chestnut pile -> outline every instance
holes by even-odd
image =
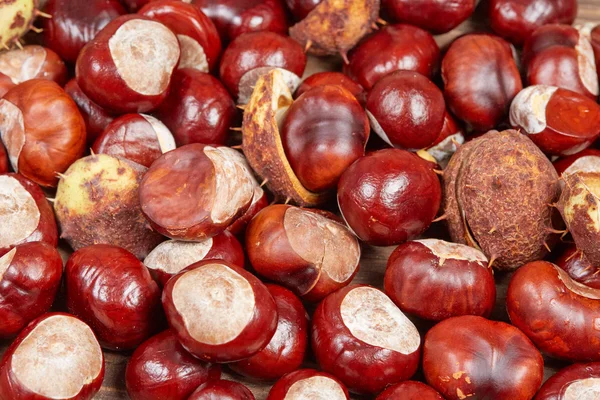
[[[21,0],[0,1],[0,340],[0,400],[118,398],[101,393],[105,377],[116,374],[132,400],[347,400],[354,396],[382,400],[600,400],[600,22],[573,26],[579,6],[574,0],[193,0]],[[475,14],[490,28],[465,34],[440,49],[440,35],[453,30]],[[109,362],[117,352],[127,357],[126,368],[113,370]],[[565,367],[550,377],[543,364],[551,359]],[[386,269],[378,268],[376,259],[387,260]]]

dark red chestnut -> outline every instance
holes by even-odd
[[[569,400],[574,399],[585,400],[587,399],[592,400],[600,395],[600,363],[588,363],[586,364],[575,364],[562,369],[547,380],[536,395],[535,400]]]
[[[350,53],[349,58],[350,63],[344,68],[346,72],[367,90],[374,86],[379,80],[389,73],[399,70],[408,70],[417,72],[431,79],[438,69],[440,60],[440,50],[432,35],[426,31],[411,25],[401,24],[397,25],[388,25],[363,41]]]
[[[491,321],[478,316],[461,316],[448,319],[437,324],[427,333],[423,347],[423,369],[427,382],[447,400],[463,400],[469,398],[492,399],[531,400],[541,384],[543,377],[543,357],[528,338],[518,329],[504,322]]]
[[[33,79],[22,83],[9,90],[0,101],[0,136],[7,150],[10,162],[14,171],[43,186],[54,187],[59,183],[57,173],[65,172],[72,163],[83,155],[86,139],[85,124],[75,103],[57,83],[42,79]]]
[[[230,127],[235,127],[237,112],[233,99],[219,80],[209,74],[188,68],[174,71],[169,95],[154,113],[171,130],[178,146],[194,143],[215,144],[226,144]]]
[[[269,201],[267,196],[264,190],[258,185],[255,185],[254,191],[251,203],[249,207],[246,212],[230,225],[228,226],[226,230],[231,233],[235,235],[240,235],[244,233],[246,229],[247,225],[252,219],[256,215],[263,209],[269,205]]]
[[[6,150],[0,140],[0,174],[3,174],[9,172],[9,162],[8,157],[6,153]]]
[[[213,22],[196,7],[185,2],[173,0],[159,0],[153,1],[142,8],[138,13],[162,23],[177,35],[181,51],[179,68],[193,68],[203,72],[215,71],[221,50],[221,40]]]
[[[150,252],[144,260],[144,263],[160,286],[164,286],[169,279],[187,267],[197,262],[209,259],[217,259],[226,261],[241,268],[244,268],[245,260],[244,253],[241,245],[234,235],[226,231],[217,235],[199,242],[188,242],[172,240],[166,241],[160,244]]]
[[[221,375],[221,367],[213,364],[207,364],[193,357],[179,343],[175,334],[172,330],[167,330],[148,339],[137,348],[128,362],[125,374],[125,381],[128,395],[133,400],[155,400],[159,399],[182,400],[187,400],[198,386],[210,381],[219,379]]]
[[[465,137],[460,127],[450,113],[447,110],[444,115],[444,121],[441,132],[436,140],[426,150],[435,160],[437,164],[445,168],[452,155],[457,151],[458,147],[465,142]]]
[[[164,287],[162,298],[163,305],[170,325],[176,333],[179,340],[185,349],[201,360],[212,362],[231,362],[250,357],[265,348],[275,333],[277,325],[277,310],[275,302],[266,287],[255,276],[240,268],[221,260],[207,260],[192,265],[170,279]]]
[[[301,301],[290,291],[280,286],[267,284],[267,288],[272,296],[277,307],[278,317],[278,322],[276,331],[269,343],[265,348],[249,358],[230,364],[229,367],[236,372],[247,377],[264,380],[276,380],[288,373],[298,370],[303,362],[307,347],[308,337],[307,327],[308,323],[308,316]]]
[[[138,11],[141,8],[152,0],[120,0],[123,4],[129,11],[130,13],[134,13]]]
[[[58,233],[53,211],[43,192],[38,185],[18,174],[9,173],[0,175],[0,213],[2,220],[0,227],[0,256],[19,244],[39,241],[44,242],[54,247],[58,245]]]
[[[299,21],[305,18],[322,0],[286,0],[285,2],[289,10],[294,17],[295,21]]]
[[[155,332],[162,321],[162,313],[160,307],[160,289],[153,280],[148,270],[133,254],[119,247],[99,244],[79,249],[70,256],[65,268],[67,303],[69,311],[88,323],[97,335],[103,347],[114,350],[125,350],[134,349]]]
[[[544,261],[535,261],[527,264],[517,270],[509,283],[506,302],[508,314],[513,325],[522,330],[536,345],[540,350],[553,357],[561,358],[573,361],[600,360],[600,290],[591,288],[575,281],[563,270],[551,263]]]
[[[56,52],[65,62],[75,63],[83,46],[93,39],[99,31],[111,21],[127,12],[118,0],[95,0],[83,2],[76,0],[49,0],[44,7],[44,12],[50,14],[52,18],[42,18],[43,38],[45,45]]]
[[[153,110],[166,98],[172,74],[180,59],[180,50],[177,38],[166,26],[147,17],[139,15],[127,15],[116,18],[106,25],[81,51],[76,64],[76,75],[77,81],[82,90],[91,100],[107,110],[117,113],[141,113]]]
[[[337,198],[341,213],[350,228],[362,241],[379,246],[387,246],[413,239],[425,231],[437,214],[441,200],[441,187],[431,163],[408,151],[396,149],[386,149],[371,153],[357,161],[345,171],[339,182]]]
[[[419,149],[432,145],[439,136],[444,124],[445,104],[443,95],[439,88],[426,77],[416,72],[408,71],[397,71],[382,78],[368,93],[366,107],[372,129],[389,145],[409,149]]]
[[[57,249],[43,242],[31,242],[18,245],[0,258],[0,337],[10,337],[17,334],[31,321],[49,310],[52,304],[61,281],[62,271],[62,261]]]
[[[507,116],[510,104],[513,99],[522,88],[521,77],[513,56],[513,52],[510,45],[501,38],[487,34],[467,34],[454,41],[450,46],[442,61],[442,76],[444,83],[444,95],[449,108],[453,114],[463,121],[472,129],[486,131],[495,127]]]
[[[381,5],[382,11],[386,17],[395,22],[401,22],[411,24],[439,35],[448,32],[455,28],[471,16],[475,9],[476,4],[476,0],[452,0],[446,1],[424,0],[383,0]]]
[[[595,289],[600,289],[600,269],[590,263],[584,253],[578,250],[575,245],[569,245],[559,256],[555,261],[556,265],[566,271],[573,280]]]
[[[104,378],[105,369],[103,353],[90,327],[74,316],[62,313],[47,313],[32,322],[19,335],[6,351],[0,364],[0,399],[41,400],[67,399],[72,400],[91,400],[100,389]]]
[[[349,400],[348,391],[346,387],[334,376],[324,372],[320,372],[312,369],[301,369],[294,372],[289,373],[276,382],[267,396],[267,400],[298,400],[302,399],[321,400]]]
[[[364,105],[366,98],[366,93],[362,86],[357,83],[351,78],[340,72],[333,72],[327,71],[325,72],[319,72],[311,75],[302,81],[294,93],[294,98],[296,99],[309,90],[315,87],[329,85],[337,85],[349,91],[360,103]]]
[[[215,380],[204,383],[187,399],[190,400],[255,400],[255,398],[251,391],[245,386],[243,384],[236,382],[224,380]]]
[[[434,389],[423,383],[415,381],[406,381],[389,387],[378,396],[375,400],[394,400],[398,399],[409,400],[444,400],[442,396]]]
[[[118,157],[124,158],[137,163],[146,167],[150,167],[153,162],[163,154],[176,148],[175,140],[169,129],[159,120],[149,115],[141,114],[127,114],[113,120],[106,128],[102,134],[97,138],[92,147],[92,151],[96,154],[107,154]]]
[[[556,160],[553,164],[560,177],[564,174],[572,174],[576,172],[596,172],[600,171],[600,150],[596,149],[586,149],[567,157]]]

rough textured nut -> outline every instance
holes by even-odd
[[[305,399],[318,400],[349,400],[348,391],[344,385],[335,377],[327,373],[309,369],[301,369],[288,374],[283,377],[273,385],[267,397],[267,400],[301,400]]]
[[[3,1],[0,5],[0,48],[10,48],[24,35],[28,32],[32,25],[35,18],[38,5],[38,0],[16,0],[14,1]]]
[[[575,364],[562,369],[548,379],[540,389],[535,398],[537,400],[592,400],[600,397],[600,363],[588,363],[584,364]]]

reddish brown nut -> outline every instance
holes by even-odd
[[[268,394],[267,400],[298,400],[302,399],[325,400],[349,400],[348,389],[334,376],[324,372],[320,372],[312,369],[301,369],[287,374],[277,381]]]
[[[201,360],[212,362],[229,362],[238,361],[251,356],[265,348],[276,331],[278,315],[275,303],[267,288],[255,276],[240,268],[221,260],[207,260],[192,265],[170,279],[164,287],[162,300],[169,324],[176,333],[179,340],[185,349]]]
[[[513,99],[522,88],[521,77],[513,56],[513,52],[509,44],[500,38],[487,34],[469,34],[459,38],[452,43],[442,61],[442,76],[445,86],[444,93],[446,101],[451,111],[472,129],[486,131],[495,127],[507,116],[510,104]]]
[[[256,32],[242,35],[231,42],[224,52],[220,62],[220,79],[238,103],[244,104],[248,102],[258,78],[273,69],[279,69],[283,75],[292,93],[300,83],[300,78],[303,74],[306,64],[306,56],[301,46],[290,38],[273,32]]]
[[[22,83],[9,90],[0,101],[0,136],[7,150],[10,161],[14,171],[43,186],[54,187],[59,183],[57,173],[62,173],[76,160],[81,157],[84,151],[86,138],[84,121],[74,101],[54,82],[42,79],[33,79]]]
[[[438,69],[440,60],[440,50],[432,35],[426,31],[411,25],[400,24],[396,25],[388,25],[373,35],[366,39],[349,54],[349,63],[344,70],[367,90],[371,88],[382,78],[389,73],[399,70],[408,70],[417,72],[431,79]]]
[[[276,331],[269,343],[265,348],[249,358],[228,365],[232,370],[246,377],[263,380],[276,380],[288,373],[298,370],[303,362],[307,347],[308,337],[308,316],[302,302],[290,291],[280,286],[267,284],[267,288],[272,296],[277,307],[278,317],[278,322]]]
[[[425,231],[437,214],[441,200],[441,187],[431,163],[408,151],[395,149],[387,149],[371,153],[357,161],[345,171],[339,182],[337,198],[341,213],[350,228],[362,241],[379,246],[387,246],[413,239]]]
[[[588,363],[586,364],[577,364],[566,367],[555,374],[548,380],[544,384],[536,395],[535,400],[556,400],[585,399],[594,399],[600,395],[600,363]]]
[[[512,130],[502,132],[492,131],[462,145],[451,159],[444,173],[444,209],[450,234],[453,241],[481,249],[495,267],[501,270],[515,269],[527,262],[543,258],[558,239],[552,224],[554,215],[551,204],[557,200],[560,192],[558,176],[552,164],[533,142],[524,135]],[[483,161],[494,159],[494,164]]]
[[[60,181],[57,189],[54,208],[61,232],[61,238],[65,239],[74,250],[97,243],[109,244],[121,247],[133,253],[141,260],[155,247],[164,240],[163,236],[152,230],[144,218],[140,207],[139,196],[140,181],[148,169],[131,161],[107,155],[94,155],[80,159],[70,167]]]
[[[115,19],[105,26],[81,51],[76,64],[76,75],[77,81],[83,92],[94,102],[108,110],[119,114],[152,111],[166,98],[172,74],[180,59],[180,50],[177,38],[166,26],[147,17],[139,15],[125,15]]]
[[[541,385],[543,377],[543,359],[540,353],[526,336],[518,329],[504,322],[491,321],[477,316],[462,316],[448,319],[437,324],[426,335],[423,350],[423,368],[427,382],[447,400],[462,400],[473,397],[478,398],[524,400],[531,400]]]
[[[230,232],[225,231],[217,235],[199,242],[188,242],[172,240],[166,241],[160,244],[150,252],[143,262],[149,270],[154,279],[163,287],[170,278],[192,264],[205,260],[212,259],[223,260],[244,269],[245,260],[244,253],[241,244]]]
[[[432,145],[439,136],[444,124],[445,104],[443,95],[440,89],[426,77],[416,72],[408,71],[396,71],[384,77],[369,91],[366,104],[367,113],[373,130],[389,145],[409,149],[419,149]]]
[[[127,114],[113,120],[106,128],[102,134],[97,138],[92,147],[92,151],[96,154],[106,154],[127,159],[141,165],[148,167],[158,158],[163,154],[176,148],[175,140],[169,129],[159,120],[149,115],[141,114]]]
[[[240,383],[226,380],[216,380],[203,383],[187,400],[191,400],[255,400],[255,398],[251,391],[247,387]]]
[[[62,86],[67,82],[67,70],[64,63],[55,52],[51,50],[38,45],[29,45],[19,49],[14,49],[0,53],[0,99],[4,96],[9,89],[23,82],[33,79],[47,79],[53,81]]]
[[[5,352],[0,365],[0,397],[4,399],[43,400],[63,399],[82,400],[91,400],[100,389],[104,378],[105,369],[103,353],[90,327],[74,316],[62,313],[48,313],[40,317],[28,325]]]
[[[42,18],[43,38],[45,45],[52,49],[66,62],[75,63],[80,52],[84,45],[95,37],[98,32],[114,19],[127,13],[125,9],[118,0],[95,0],[83,2],[75,0],[48,0],[43,10],[53,18]]]
[[[241,235],[245,232],[247,225],[252,219],[257,214],[263,209],[269,205],[269,201],[266,194],[260,186],[256,185],[254,189],[252,200],[250,205],[246,212],[230,225],[228,226],[226,230],[234,235]]]
[[[62,261],[58,252],[54,247],[42,242],[32,242],[18,245],[0,258],[0,295],[2,299],[0,307],[0,337],[6,338],[16,335],[31,321],[48,311],[52,304],[61,281],[62,271]]]
[[[441,131],[435,142],[425,150],[436,160],[437,164],[445,168],[447,165],[451,157],[465,141],[465,137],[460,127],[450,113],[447,110],[444,115],[444,122]]]
[[[436,239],[426,239],[409,242],[401,245],[391,254],[387,264],[384,284],[385,292],[403,312],[415,315],[424,319],[438,321],[459,315],[476,315],[486,317],[490,315],[495,303],[496,291],[493,273],[486,257],[481,251],[464,245],[447,242]]]
[[[243,157],[236,151],[227,147],[216,147],[200,144],[190,144],[167,153],[154,162],[152,166],[144,176],[140,186],[140,200],[142,211],[155,230],[173,239],[199,241],[216,235],[222,232],[248,209],[251,203],[256,182],[250,173]]]
[[[221,41],[216,28],[210,19],[196,7],[185,2],[173,0],[159,0],[153,1],[142,8],[138,13],[162,23],[177,35],[181,52],[178,68],[193,68],[203,72],[215,71],[221,51]]]
[[[553,23],[559,23],[570,24],[575,20],[577,13],[577,0],[521,0],[517,1],[509,0],[492,0],[489,7],[489,14],[490,26],[497,34],[517,45],[523,44],[532,33],[540,26]]]
[[[162,321],[160,305],[160,289],[153,280],[147,268],[131,253],[119,247],[99,244],[79,249],[70,256],[65,268],[65,274],[67,298],[67,305],[70,312],[89,324],[97,335],[100,342],[104,348],[115,350],[129,350],[135,348],[157,331]]]
[[[393,21],[411,24],[432,32],[436,34],[442,34],[450,31],[469,18],[475,9],[476,0],[457,0],[443,1],[421,0],[382,0],[382,13]]]
[[[580,25],[575,25],[581,35],[583,35],[589,39],[593,49],[595,61],[599,79],[600,81],[600,25],[596,23],[592,22],[588,22]]]
[[[582,34],[576,29],[569,25],[563,24],[549,24],[537,28],[525,42],[523,47],[521,60],[524,67],[527,67],[533,57],[550,48],[556,46],[561,46],[575,49],[574,48],[578,47],[579,54],[584,55],[582,46],[578,46]],[[590,47],[589,44],[586,46],[584,42],[584,47]]]
[[[285,2],[289,11],[290,11],[296,21],[299,21],[305,18],[322,0],[286,0]]]
[[[571,279],[567,273],[555,265],[545,261],[535,261],[525,265],[514,274],[508,287],[506,304],[511,323],[523,331],[536,345],[540,350],[551,356],[572,361],[600,360],[600,331],[597,326],[600,319],[600,290],[588,287]]]
[[[130,13],[134,13],[152,0],[120,0]]]
[[[125,381],[128,395],[133,400],[154,400],[159,399],[182,400],[188,400],[190,396],[198,386],[210,381],[219,379],[221,375],[221,367],[213,364],[207,364],[193,357],[179,343],[175,334],[172,330],[167,330],[148,339],[137,348],[128,362],[125,374]]]
[[[1,6],[0,21],[0,48],[9,49],[20,43],[20,38],[26,34],[31,28],[35,19],[40,14],[38,9],[39,3],[37,0],[19,0],[17,1],[4,2]]]
[[[600,172],[600,150],[596,149],[586,149],[567,157],[558,159],[553,164],[559,175],[560,176],[577,172]]]
[[[4,146],[0,140],[0,174],[8,173],[9,171],[9,162],[5,147]]]
[[[600,275],[599,268],[591,264],[583,253],[577,249],[575,245],[569,245],[559,256],[555,261],[558,266],[567,272],[572,279],[587,286],[597,289],[600,289]]]
[[[2,215],[2,222],[0,226],[0,256],[19,244],[39,241],[44,242],[54,247],[58,245],[58,233],[53,211],[43,192],[38,185],[18,174],[10,173],[0,175],[0,215]]]
[[[360,103],[364,105],[366,98],[366,93],[362,86],[357,83],[351,78],[340,72],[333,72],[328,71],[324,72],[319,72],[311,75],[302,81],[294,93],[294,99],[296,99],[309,90],[315,87],[330,85],[335,85],[340,86],[350,92]]]
[[[398,399],[409,400],[444,400],[438,392],[429,386],[423,383],[415,381],[407,381],[391,386],[381,393],[375,400],[394,400]]]
[[[384,293],[372,287],[364,285],[351,285],[330,295],[321,302],[314,313],[312,329],[312,347],[318,362],[324,371],[334,374],[351,390],[360,393],[377,393],[387,386],[410,378],[415,372],[419,364],[421,342],[419,333],[414,325]]]
[[[249,259],[256,272],[263,277],[286,286],[308,301],[317,301],[349,283],[358,270],[360,257],[360,247],[358,241],[346,227],[334,220],[308,209],[303,209],[287,205],[273,205],[264,209],[255,216],[248,226],[246,233],[246,247]]]

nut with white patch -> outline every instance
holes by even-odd
[[[590,148],[567,157],[556,160],[553,164],[556,169],[560,177],[579,172],[600,172],[600,150],[592,148]]]
[[[170,325],[176,333],[182,345],[193,355],[205,361],[216,362],[231,362],[250,357],[265,347],[275,333],[277,324],[277,311],[275,302],[265,286],[255,277],[247,271],[221,260],[206,260],[192,265],[169,280],[163,290],[163,305]]]
[[[266,400],[301,400],[305,399],[318,400],[349,400],[348,389],[334,376],[327,373],[318,371],[311,369],[300,369],[284,376],[274,384],[269,393]]]
[[[547,380],[536,395],[536,400],[592,400],[600,398],[600,363],[595,363],[575,364],[562,369]]]

